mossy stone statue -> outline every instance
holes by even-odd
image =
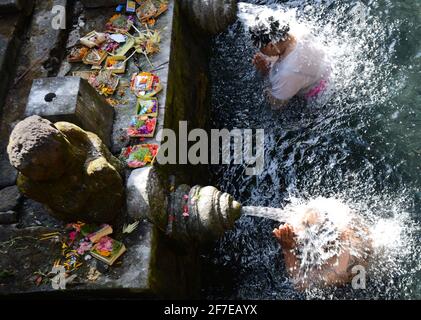
[[[86,131],[73,124],[65,122],[52,123],[38,116],[31,116],[18,123],[11,134],[7,150],[11,164],[20,172],[17,183],[21,192],[28,197],[43,204],[51,211],[51,215],[64,221],[107,222],[112,222],[120,212],[124,199],[124,189],[122,175],[122,165],[119,160],[112,155],[96,134]]]

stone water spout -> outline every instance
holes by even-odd
[[[284,217],[283,209],[246,206],[242,207],[240,203],[234,200],[232,196],[211,186],[197,186],[191,187],[184,184],[169,192],[167,190],[172,189],[162,179],[153,167],[134,170],[129,177],[127,185],[127,207],[129,215],[132,219],[146,219],[176,240],[183,243],[196,243],[200,245],[209,243],[218,239],[228,230],[233,228],[236,221],[243,215],[256,216],[279,221]]]
[[[192,21],[193,24],[198,26],[205,31],[211,34],[217,34],[225,30],[229,25],[235,21],[237,12],[237,0],[181,0],[182,9]]]
[[[182,185],[168,194],[165,185],[154,168],[144,168],[133,171],[128,181],[127,196],[127,204],[129,215],[135,219],[146,219],[181,243],[197,244],[199,246],[204,245],[220,238],[224,232],[232,228],[235,222],[241,215],[241,205],[228,194],[222,192],[211,186],[204,187],[198,186],[190,187],[186,185]]]

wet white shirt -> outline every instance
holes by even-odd
[[[284,59],[276,61],[272,66],[269,75],[270,86],[272,95],[277,99],[282,100],[288,100],[298,94],[304,94],[321,80],[327,78],[329,71],[329,65],[326,59],[326,55],[323,47],[316,42],[313,36],[309,35],[305,35],[300,38],[296,38],[296,43],[295,47]]]

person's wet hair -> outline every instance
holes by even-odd
[[[261,22],[257,23],[254,27],[250,27],[249,32],[254,45],[260,49],[266,46],[271,42],[277,43],[278,42],[287,40],[288,35],[290,28],[288,24],[281,26],[280,22],[273,17],[269,17],[265,23]]]

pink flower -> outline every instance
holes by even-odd
[[[146,165],[146,163],[140,161],[134,160],[135,161],[130,161],[128,162],[128,166],[131,168],[135,168],[142,167]]]
[[[96,247],[98,250],[103,251],[107,251],[111,252],[113,248],[113,241],[110,237],[106,236],[105,236],[101,238]]]
[[[134,136],[138,134],[137,130],[132,128],[128,128],[128,135],[130,136]]]
[[[126,148],[124,155],[126,157],[128,157],[132,151],[132,147],[130,146]]]
[[[72,241],[74,241],[76,238],[78,234],[78,233],[77,231],[73,231],[69,233],[69,239]]]
[[[87,241],[83,241],[85,242],[80,243],[80,245],[78,249],[77,248],[77,253],[81,255],[82,255],[87,251],[89,251],[92,247],[92,243]]]
[[[156,124],[156,119],[151,119],[147,121],[146,125],[148,132],[151,132],[149,133],[153,132],[154,129]]]

